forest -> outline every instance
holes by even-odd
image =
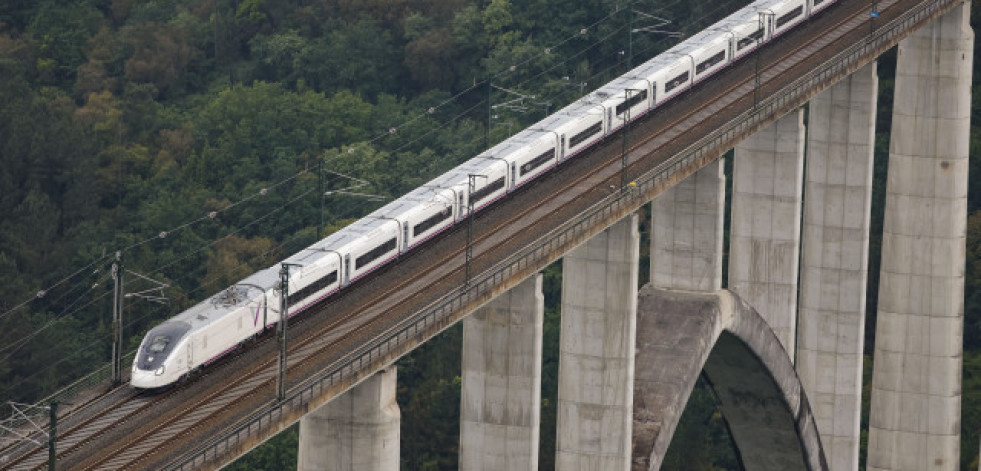
[[[384,204],[372,199],[341,195],[322,196],[321,187],[336,190],[358,185],[358,192],[393,198],[460,163],[749,2],[745,0],[103,0],[0,0],[0,398],[2,402],[36,403],[109,362],[112,327],[112,262],[119,251],[127,273],[124,318],[125,352],[132,352],[148,328]],[[461,335],[458,325],[399,362],[399,403],[402,411],[403,469],[456,469]],[[966,271],[961,468],[976,467],[981,423],[981,176],[970,181]],[[710,394],[701,387],[694,392],[663,469],[734,470],[739,466]],[[880,89],[866,336],[867,372],[874,343],[878,262],[888,150],[894,52],[879,61]],[[553,469],[561,267],[556,265],[545,270],[546,316],[542,398],[541,469]],[[230,469],[295,469],[297,433],[295,426],[236,462]],[[981,122],[971,126],[971,173],[977,174]],[[981,90],[975,90],[972,111],[981,107]],[[981,8],[974,2],[972,21]]]

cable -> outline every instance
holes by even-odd
[[[584,36],[584,32],[595,28],[628,9],[618,9],[582,29],[579,34],[569,36],[538,54],[515,64],[508,68],[489,75],[489,78],[466,89],[422,113],[371,139],[348,147],[348,155],[355,146],[375,143],[434,113],[438,109],[455,102],[467,94],[491,81],[507,76],[517,68],[526,66],[534,61],[553,54],[553,49],[560,47]],[[248,196],[217,211],[185,223],[167,231],[160,232],[157,236],[148,238],[125,247],[120,251],[128,251],[157,240],[165,238],[175,232],[189,228],[199,222],[215,218],[217,214],[228,212],[233,208],[266,194],[267,188],[258,193]],[[620,25],[585,48],[523,81],[518,85],[524,85],[549,73],[597,48],[613,37],[623,32],[626,26]],[[441,123],[437,122],[435,126],[407,141],[403,141],[393,152],[401,151],[470,114],[478,107],[487,103],[486,99],[470,107],[452,118]],[[159,268],[158,271],[166,270],[227,238],[253,226],[269,218],[275,212],[270,212],[237,229],[221,238],[207,244]],[[63,318],[68,309],[77,304],[79,297],[62,311],[57,317],[28,338],[23,340],[11,347],[7,347],[0,352],[14,348],[14,352],[22,345],[56,322]],[[108,257],[103,256],[81,269],[52,285],[49,290],[57,287]],[[272,188],[276,188],[308,172],[304,170],[273,184]],[[27,300],[0,315],[0,321],[13,311],[21,308],[37,297]],[[281,206],[280,209],[310,194],[314,190],[308,190]],[[602,69],[589,78],[601,76],[620,64],[616,64]],[[70,312],[68,317],[102,298],[102,296]],[[58,298],[54,302],[62,300],[81,284],[80,282],[67,293]],[[341,158],[346,154],[342,153],[324,161],[328,162]],[[662,40],[643,50],[645,52],[661,44]],[[285,241],[269,251],[265,255],[284,246]],[[639,2],[635,1],[629,2],[628,10]],[[678,0],[668,6],[676,5],[682,2]],[[721,10],[721,6],[716,8],[713,12]],[[135,320],[126,325],[134,325]]]

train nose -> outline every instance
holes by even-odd
[[[133,369],[131,377],[131,386],[139,388],[154,388],[163,386],[170,383],[169,377],[166,373],[166,367],[162,365],[153,371],[145,370],[138,368]]]

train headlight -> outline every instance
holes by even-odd
[[[160,376],[160,375],[164,374],[165,370],[165,366],[160,366],[159,368],[154,371],[156,372],[154,372],[156,376]]]

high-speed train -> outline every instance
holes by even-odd
[[[758,0],[519,133],[352,224],[284,260],[292,266],[287,293],[288,318],[308,308],[466,218],[471,206],[477,211],[583,151],[629,122],[643,115],[832,4],[838,0]],[[254,274],[150,330],[142,342],[132,365],[131,386],[138,388],[156,388],[172,384],[190,372],[209,363],[281,320],[280,263]],[[473,192],[468,192],[471,173],[487,176],[476,180]]]

